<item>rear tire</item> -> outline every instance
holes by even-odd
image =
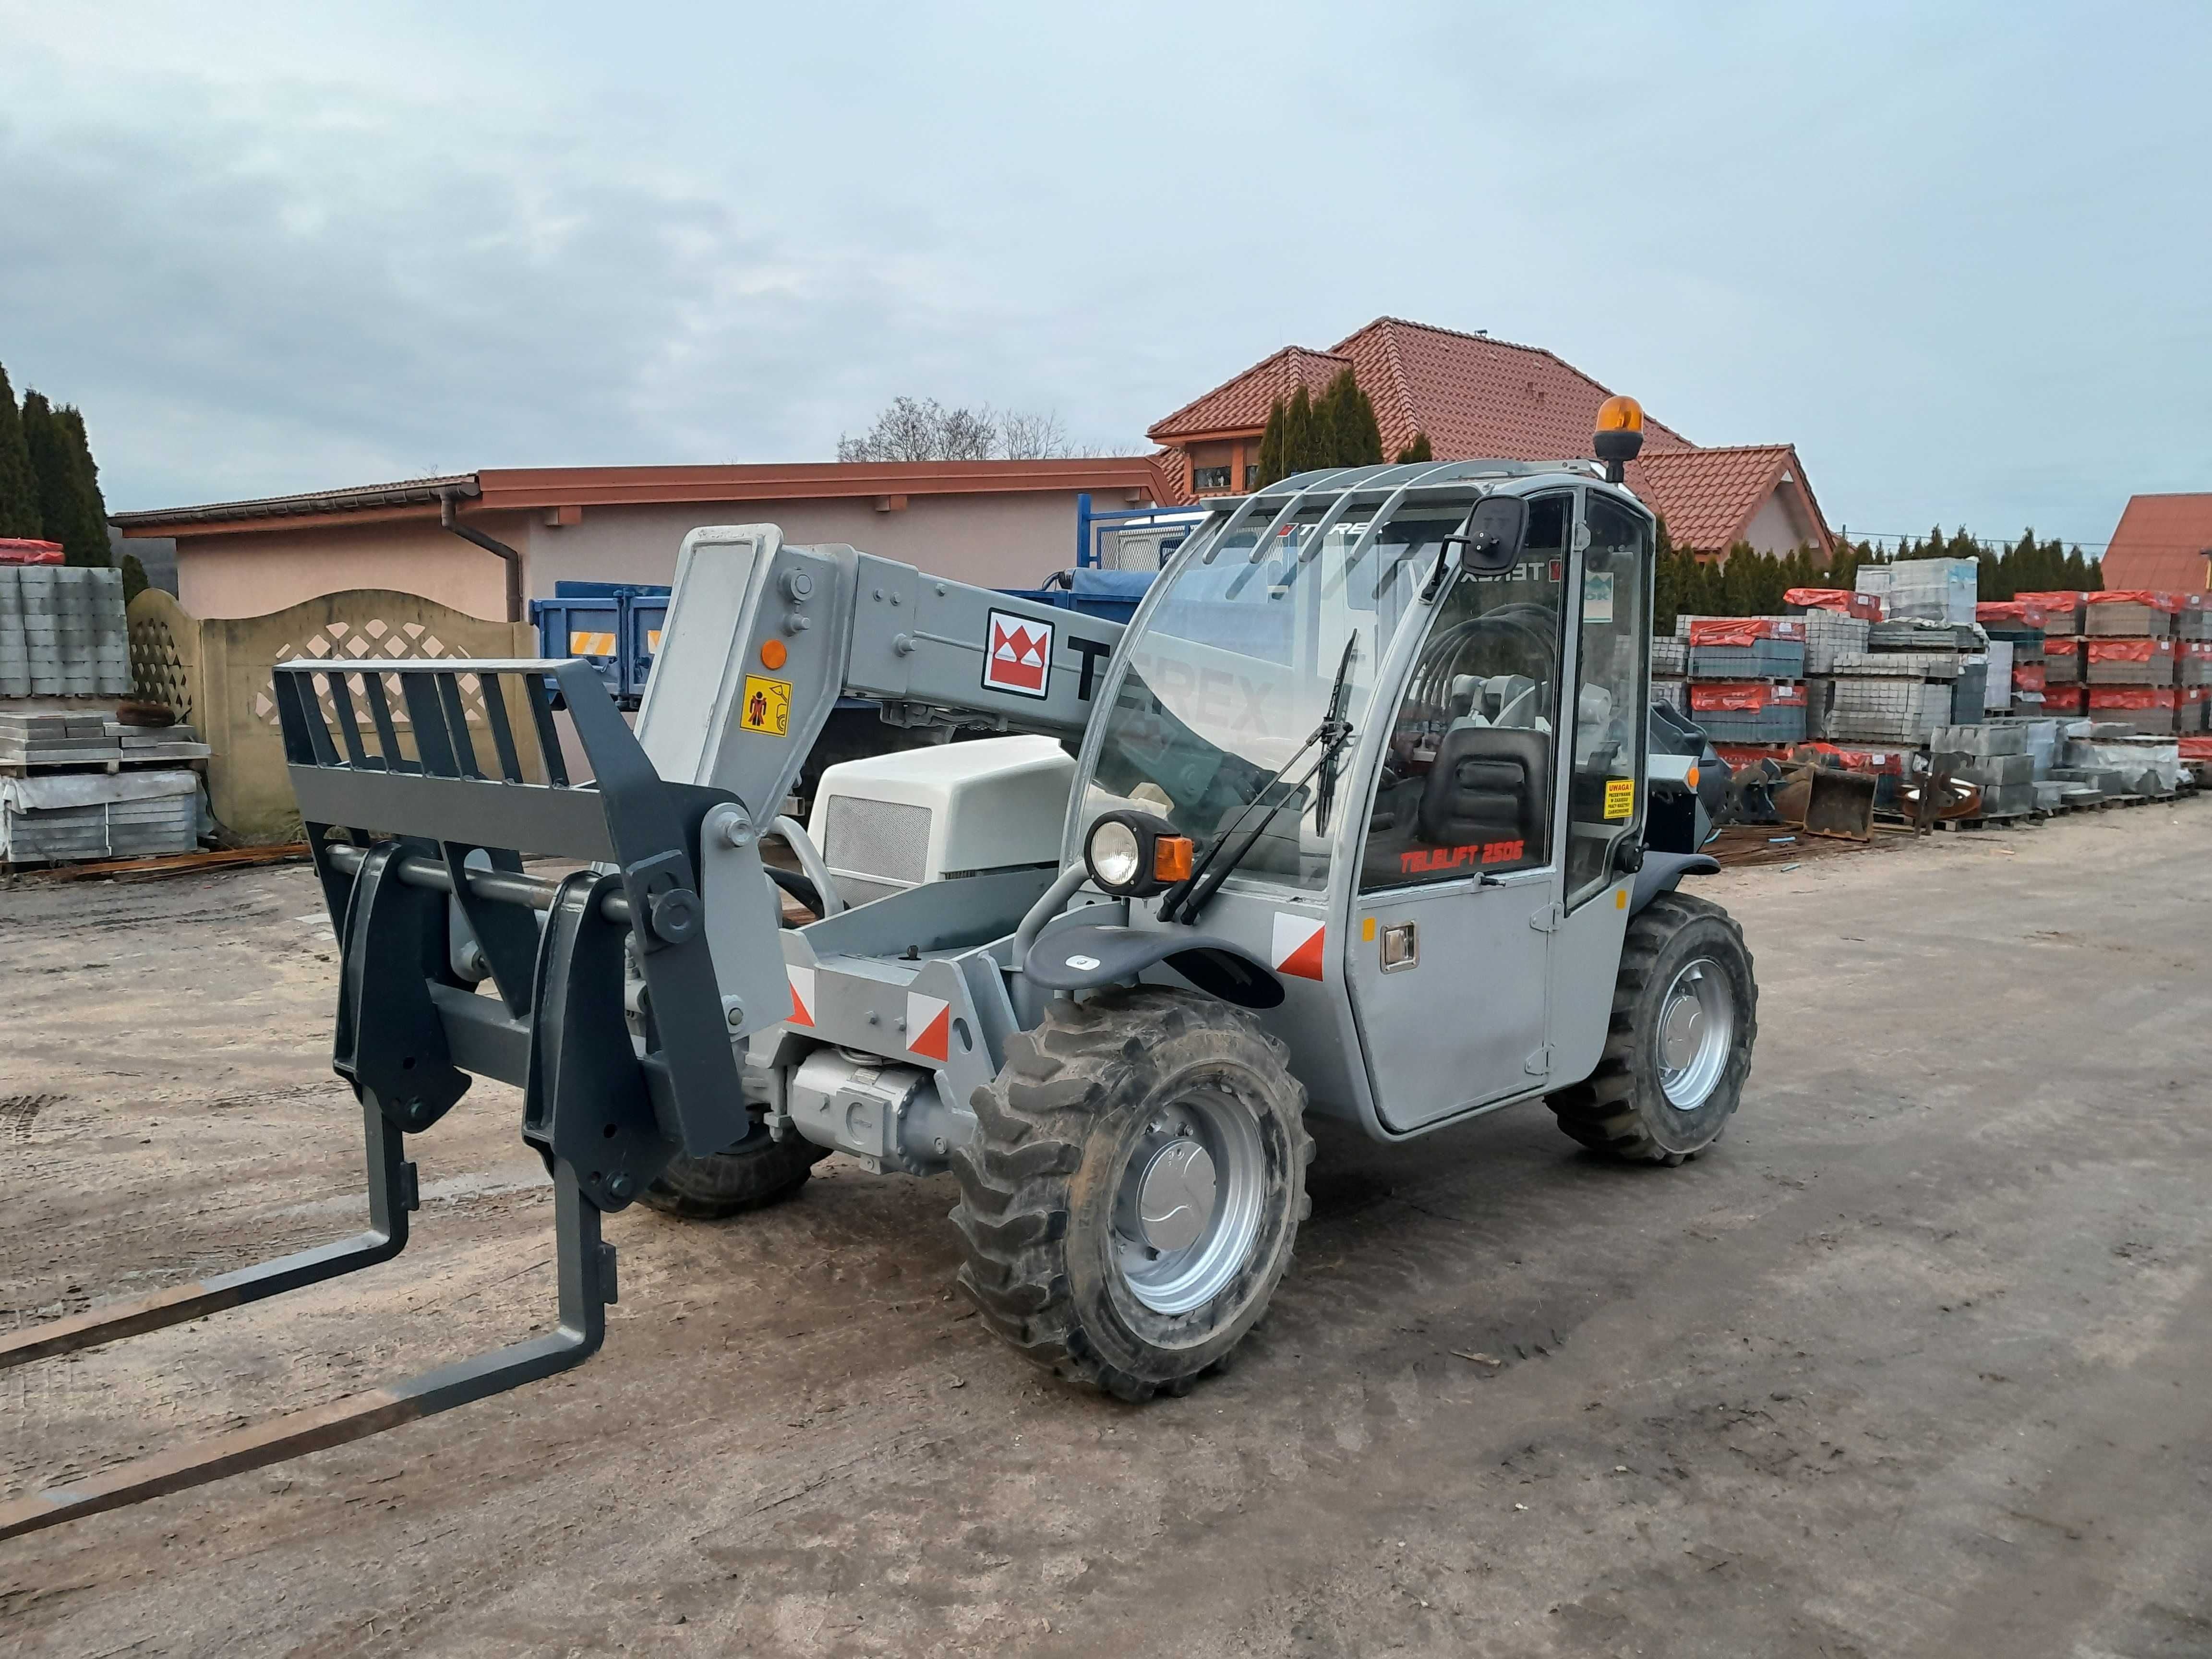
[[[1631,1162],[1678,1165],[1718,1141],[1736,1108],[1749,1070],[1756,1030],[1756,983],[1740,927],[1717,903],[1672,891],[1657,896],[1629,923],[1613,1000],[1610,1030],[1600,1062],[1589,1079],[1548,1097],[1563,1131],[1583,1145]]]
[[[1286,1069],[1286,1049],[1237,1009],[1189,992],[1149,988],[1051,1004],[1038,1028],[1009,1038],[1004,1070],[973,1094],[979,1136],[951,1158],[963,1197],[951,1215],[967,1247],[957,1279],[989,1328],[1036,1364],[1129,1401],[1186,1392],[1199,1375],[1219,1364],[1259,1321],[1291,1260],[1297,1224],[1310,1211],[1304,1182],[1314,1146],[1303,1124],[1305,1091]]]
[[[757,1119],[745,1139],[722,1152],[696,1158],[679,1153],[641,1194],[639,1201],[655,1211],[689,1219],[722,1219],[776,1202],[797,1192],[808,1179],[812,1165],[828,1155],[827,1150],[796,1137],[779,1143],[773,1139],[764,1124]]]

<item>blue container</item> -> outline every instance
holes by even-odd
[[[550,659],[585,658],[598,671],[610,695],[620,698],[623,684],[620,642],[624,601],[615,597],[562,595],[551,599],[532,601],[532,618],[538,629],[540,654]]]

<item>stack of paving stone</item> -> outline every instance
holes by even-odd
[[[143,727],[118,722],[108,709],[17,701],[0,703],[0,861],[13,865],[177,854],[195,850],[201,829],[200,778],[183,763],[207,758],[210,751],[190,726]]]
[[[2010,656],[2008,713],[2025,717],[2038,717],[2048,712],[2045,695],[2048,683],[2045,647],[2046,612],[2031,601],[1984,602],[1977,606],[1977,619],[1990,640],[1993,657],[1997,645],[2008,646]],[[1984,701],[1993,701],[1994,666],[1992,663],[1992,695]]]
[[[54,771],[0,776],[0,860],[13,865],[157,856],[191,852],[197,848],[200,821],[199,779],[192,771],[178,768],[111,774]]]
[[[1810,721],[1816,736],[1832,740],[1924,746],[1937,726],[1978,720],[1984,678],[1978,674],[1970,687],[1960,686],[1967,654],[1961,644],[1981,642],[1972,625],[1904,620],[1871,623],[1865,650],[1835,650],[1827,664],[1828,672],[1809,681]],[[1966,702],[1973,706],[1962,714],[1958,707]]]
[[[2081,652],[2088,717],[2100,723],[2124,726],[2139,735],[2167,736],[2178,732],[2179,706],[2174,649],[2174,620],[2182,605],[2175,595],[2151,591],[2122,590],[2087,595]]]
[[[1934,769],[1979,786],[1982,799],[1980,817],[2012,817],[2036,810],[2039,804],[2034,778],[2035,758],[2029,751],[2025,721],[1940,726],[1930,732],[1930,763]]]
[[[1690,716],[1717,744],[1793,744],[1807,737],[1806,629],[1803,617],[1697,617],[1678,619],[1678,630],[1686,635]]]
[[[1687,678],[1687,645],[1685,637],[1654,637],[1651,646],[1651,679],[1653,701],[1667,704],[1686,717],[1688,714]]]
[[[127,623],[118,571],[77,566],[0,564],[0,697],[49,696],[123,696],[131,691]]]
[[[2082,678],[2081,633],[2085,612],[2084,595],[2079,592],[2061,590],[2020,594],[2017,603],[2039,608],[2043,613],[2044,714],[2062,718],[2081,715],[2086,708],[2086,687]]]

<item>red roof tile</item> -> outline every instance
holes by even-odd
[[[1372,322],[1333,348],[1332,356],[1349,358],[1376,412],[1387,458],[1425,431],[1437,459],[1553,459],[1589,457],[1597,410],[1611,392],[1547,350],[1385,316]],[[1666,426],[1647,418],[1646,449],[1683,447],[1686,441]]]
[[[2208,569],[2208,554],[2212,554],[2212,494],[2136,495],[2130,499],[2103,560],[2104,586],[2114,590],[2148,589],[2177,592],[2212,591],[2212,569]]]
[[[1722,552],[1744,536],[1755,515],[1779,486],[1801,491],[1807,516],[1819,529],[1812,539],[1826,551],[1832,541],[1792,445],[1652,449],[1648,444],[1644,454],[1627,469],[1627,483],[1638,495],[1666,521],[1668,537],[1675,546],[1705,551]]]
[[[1207,392],[1148,428],[1147,436],[1160,442],[1226,432],[1263,430],[1273,400],[1290,398],[1301,384],[1315,397],[1352,362],[1344,358],[1291,345]]]

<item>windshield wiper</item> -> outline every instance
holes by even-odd
[[[1245,858],[1279,812],[1324,767],[1329,768],[1317,805],[1316,830],[1323,829],[1334,791],[1335,759],[1353,732],[1344,714],[1349,694],[1349,675],[1359,641],[1356,633],[1347,640],[1322,723],[1263,783],[1247,806],[1213,840],[1188,877],[1163,896],[1159,914],[1163,920],[1193,924],[1206,904]],[[1224,856],[1224,850],[1299,759],[1319,745],[1321,750],[1313,764],[1266,810],[1235,848]]]

